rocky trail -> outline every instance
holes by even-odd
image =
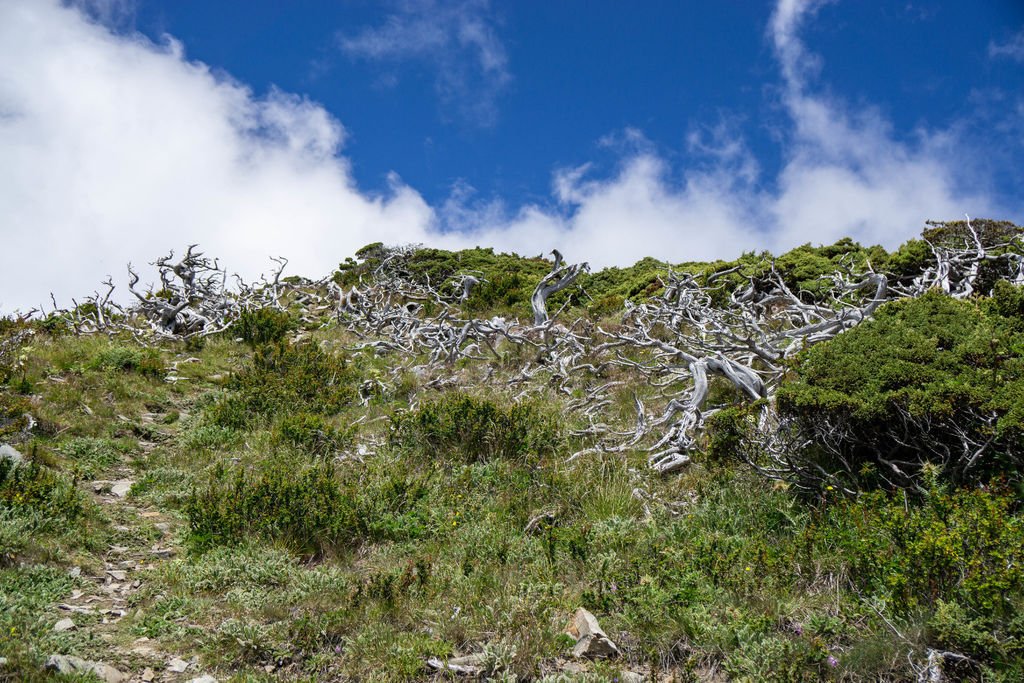
[[[70,651],[50,656],[47,662],[48,669],[70,674],[91,672],[107,683],[167,683],[171,682],[214,683],[217,679],[203,671],[197,656],[166,651],[155,641],[145,636],[133,637],[129,616],[137,607],[148,574],[180,553],[176,526],[179,522],[167,514],[133,498],[129,493],[139,474],[135,463],[124,462],[106,474],[110,477],[82,484],[113,522],[112,542],[98,558],[102,564],[72,567],[69,572],[79,585],[54,606],[55,632],[77,631],[87,635],[87,641],[101,643],[97,649],[106,653],[103,658],[89,659]],[[173,436],[162,425],[157,429],[157,414],[143,413],[138,420],[159,441]],[[157,441],[142,439],[139,443],[141,462],[160,445]]]

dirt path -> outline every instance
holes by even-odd
[[[188,657],[163,650],[157,642],[146,637],[133,637],[129,615],[136,607],[137,595],[144,587],[145,574],[172,559],[180,553],[174,518],[129,495],[132,485],[140,474],[133,463],[124,463],[106,474],[112,478],[85,483],[85,487],[113,522],[113,538],[117,539],[98,557],[103,564],[86,569],[75,567],[72,572],[84,585],[71,591],[55,608],[57,623],[55,630],[74,630],[89,633],[89,639],[102,643],[101,649],[108,654],[101,661],[108,667],[92,667],[93,672],[109,683],[192,681],[210,683],[216,680],[201,669],[198,657]],[[159,445],[154,441],[140,440],[141,462]],[[155,427],[156,414],[144,413],[139,420],[148,427]],[[82,657],[86,668],[100,662]],[[81,671],[82,662],[67,664]],[[160,436],[171,437],[169,433],[161,431]]]

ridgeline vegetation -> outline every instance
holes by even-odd
[[[137,272],[129,268],[132,307],[118,302],[113,281],[69,310],[35,311],[0,321],[0,680],[289,680],[802,681],[1023,681],[1024,656],[1024,230],[1005,221],[930,223],[921,236],[892,252],[847,241],[782,254],[747,253],[730,262],[668,264],[652,259],[592,273],[586,264],[469,250],[368,245],[320,280],[284,275],[285,259],[262,281],[229,286],[226,272],[194,248],[155,261],[161,283],[141,292]],[[605,649],[588,649],[578,609],[599,619]]]

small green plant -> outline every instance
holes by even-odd
[[[30,421],[28,416],[31,410],[31,404],[28,398],[9,393],[5,391],[0,391],[0,440],[4,440],[20,433],[27,429]]]
[[[69,479],[57,472],[34,461],[23,464],[18,464],[8,458],[0,458],[0,506],[14,510],[29,510],[42,513],[49,520],[55,523],[76,521],[84,515],[83,495]]]
[[[294,446],[311,454],[320,456],[332,454],[351,442],[353,437],[352,430],[341,430],[328,422],[323,416],[309,413],[298,413],[284,416],[276,426],[273,437],[276,443]]]
[[[557,451],[561,444],[561,436],[557,418],[533,403],[514,404],[506,407],[489,400],[455,392],[429,403],[412,413],[396,416],[393,421],[391,443],[393,447],[409,451],[421,458],[447,457],[464,463],[484,463],[497,458],[523,462],[538,462],[542,458]]]
[[[148,377],[161,378],[167,373],[158,351],[154,349],[120,345],[111,345],[100,349],[87,363],[87,369],[130,372],[136,372]]]
[[[268,307],[246,310],[242,312],[238,319],[232,326],[231,330],[233,334],[239,337],[252,346],[278,343],[284,341],[288,333],[295,329],[295,323],[286,311]]]
[[[334,468],[326,463],[306,465],[290,459],[262,463],[250,472],[241,467],[216,466],[206,480],[193,490],[183,506],[189,521],[190,540],[195,548],[202,550],[218,545],[239,543],[250,538],[276,539],[287,543],[300,552],[319,554],[353,541],[359,528],[352,494],[335,473]]]
[[[79,476],[87,479],[94,478],[104,471],[120,462],[123,456],[129,449],[126,444],[106,439],[87,437],[79,437],[68,440],[59,446],[59,450],[73,461],[74,467]]]

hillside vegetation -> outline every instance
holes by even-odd
[[[731,262],[668,264],[651,259],[600,271],[479,249],[457,252],[369,244],[321,281],[276,274],[233,293],[192,248],[177,266],[163,258],[162,288],[138,292],[134,309],[97,293],[75,309],[0,320],[0,563],[0,680],[134,680],[305,681],[368,680],[809,681],[1024,680],[1024,251],[1021,229],[1006,222],[937,223],[893,253],[847,241],[773,255],[747,253]],[[573,614],[582,606],[597,618],[618,656],[574,656]],[[545,300],[547,321],[535,324],[537,283],[570,280]]]

